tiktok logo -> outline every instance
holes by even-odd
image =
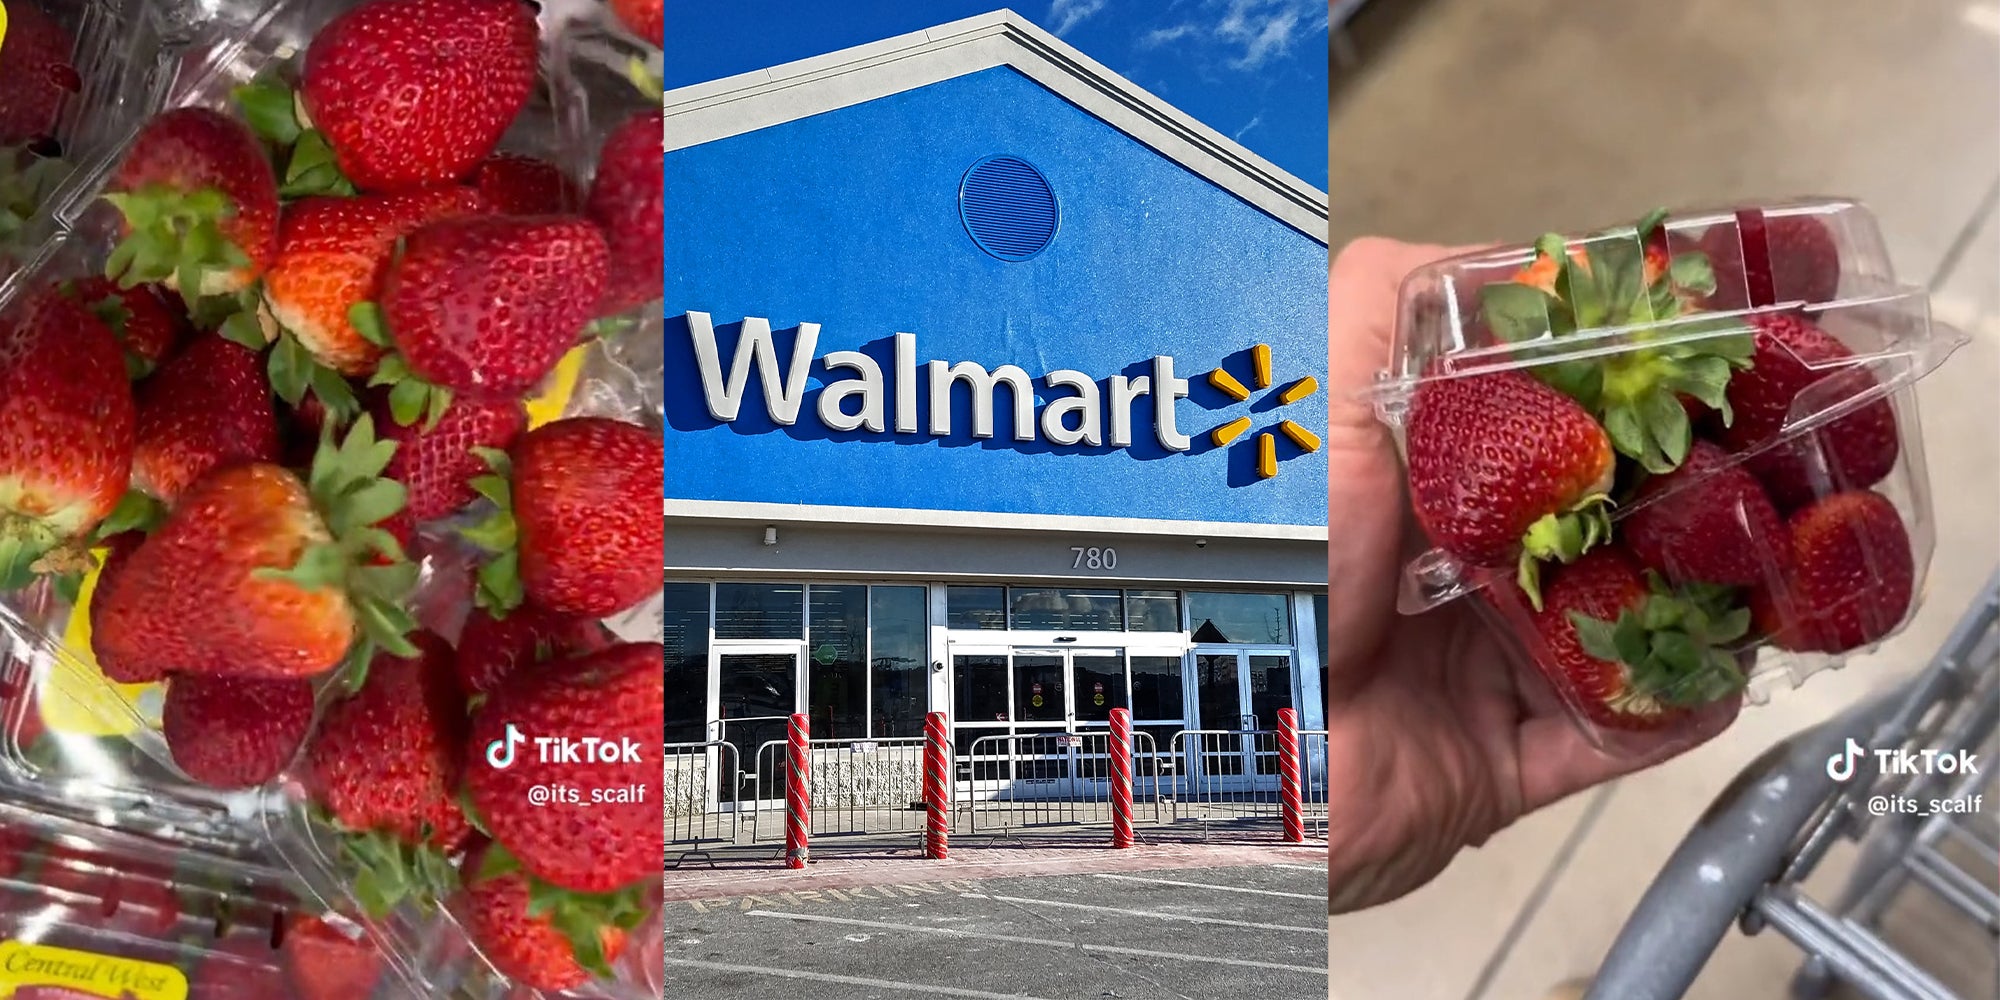
[[[514,723],[507,723],[504,738],[490,742],[486,750],[486,759],[489,765],[497,770],[505,770],[515,763],[518,746],[526,741],[526,737]]]
[[[1868,752],[1860,743],[1852,738],[1847,738],[1844,750],[1833,755],[1827,760],[1826,771],[1830,779],[1838,782],[1846,782],[1854,776],[1857,761],[1867,756]]]

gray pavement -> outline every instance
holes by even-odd
[[[1299,1000],[1326,995],[1325,867],[1290,857],[1282,863],[995,877],[670,901],[666,921],[666,997],[670,1000],[909,1000],[930,997],[1025,1000]]]

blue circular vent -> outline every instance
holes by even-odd
[[[992,156],[975,163],[964,175],[960,190],[960,209],[963,223],[972,240],[985,252],[1004,261],[1025,261],[1042,252],[1054,239],[1061,219],[1055,195],[1046,179],[1033,165],[1015,156]]]

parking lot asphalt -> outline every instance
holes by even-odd
[[[1302,1000],[1325,995],[1328,987],[1324,864],[1280,863],[995,877],[716,896],[669,903],[666,917],[666,996],[672,1000],[908,1000],[931,997],[976,1000]]]

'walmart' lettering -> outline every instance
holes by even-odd
[[[990,371],[976,362],[927,361],[927,381],[919,380],[916,337],[908,332],[894,334],[894,432],[898,434],[919,434],[917,392],[927,384],[929,393],[928,435],[941,438],[953,434],[952,388],[962,381],[971,393],[971,436],[985,440],[994,437],[994,395],[1003,385],[1013,394],[1013,441],[1129,448],[1133,441],[1133,410],[1148,396],[1153,433],[1164,450],[1185,452],[1191,440],[1177,429],[1174,403],[1188,395],[1189,381],[1175,376],[1172,356],[1155,356],[1151,376],[1112,376],[1104,393],[1088,374],[1064,368],[1041,377],[1049,387],[1071,390],[1074,394],[1051,400],[1036,419],[1033,379],[1017,365],[1002,365]],[[717,422],[732,423],[739,414],[753,366],[759,376],[766,413],[775,424],[792,427],[798,420],[820,329],[817,323],[801,323],[790,357],[780,360],[768,319],[746,317],[725,377],[710,314],[690,311],[686,314],[708,411]],[[828,383],[819,399],[816,416],[821,425],[833,431],[887,432],[888,380],[877,361],[859,351],[832,351],[820,359],[829,371],[850,371],[855,376]]]

